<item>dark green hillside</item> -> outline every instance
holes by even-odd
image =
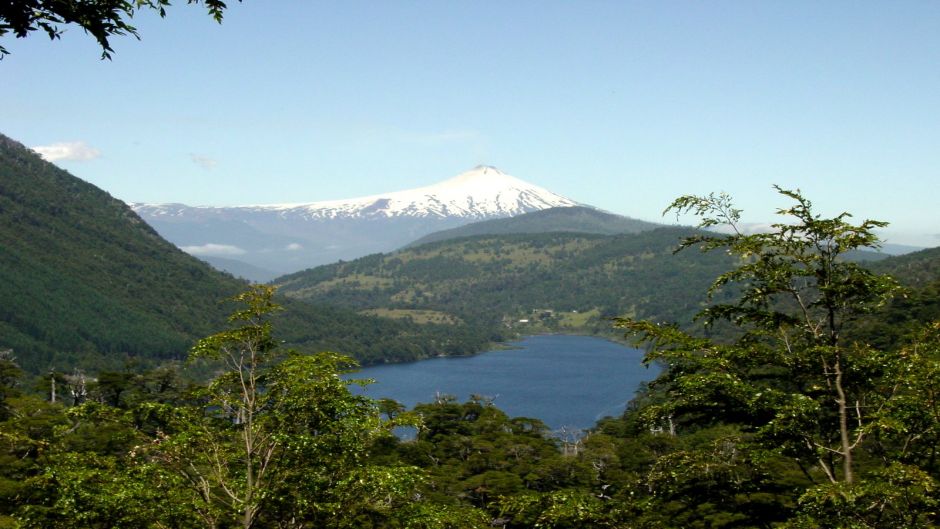
[[[551,208],[508,218],[488,220],[430,234],[411,243],[406,247],[414,247],[433,242],[470,236],[527,233],[567,232],[610,235],[626,233],[637,233],[654,229],[661,225],[609,213],[592,208],[579,206]]]
[[[38,155],[13,140],[0,135],[0,349],[12,349],[22,367],[32,371],[79,366],[89,369],[120,367],[129,356],[148,361],[183,358],[194,340],[222,328],[231,308],[219,301],[245,289],[248,284],[215,270],[163,240],[128,207],[105,192],[42,160]],[[290,303],[277,324],[282,338],[304,350],[331,349],[350,354],[366,362],[412,359],[442,353],[466,353],[478,350],[500,335],[455,331],[451,326],[417,325],[382,318],[362,316],[348,310],[314,307],[304,303]]]
[[[121,201],[46,162],[37,155],[11,139],[0,136],[0,300],[0,346],[12,348],[26,367],[45,366],[58,354],[123,354],[162,358],[178,357],[196,336],[207,333],[225,321],[217,301],[245,287],[243,283],[218,273],[162,239]]]
[[[912,338],[925,322],[940,321],[940,248],[934,248],[864,264],[877,273],[890,275],[898,280],[908,290],[902,295],[897,296],[875,314],[860,319],[855,325],[854,332],[860,339],[880,347],[884,347]]]
[[[868,265],[873,270],[879,273],[886,273],[892,275],[904,284],[911,286],[922,286],[940,279],[940,246],[890,258]]]
[[[329,265],[282,277],[275,281],[288,296],[363,310],[380,310],[407,315],[411,311],[437,311],[450,317],[490,326],[510,327],[519,333],[557,330],[609,333],[608,317],[625,314],[665,321],[688,322],[704,301],[703,293],[712,279],[731,265],[725,257],[689,252],[672,255],[681,238],[693,232],[685,228],[662,228],[641,233],[614,236],[558,233],[479,236],[438,242],[389,254],[378,254],[349,262]]]

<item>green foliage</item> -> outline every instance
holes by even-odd
[[[19,514],[23,528],[48,528],[79,529],[93,527],[192,527],[197,525],[197,519],[186,508],[184,495],[173,494],[182,488],[179,478],[155,465],[138,465],[127,467],[117,457],[86,453],[68,452],[56,455],[44,473],[30,480],[30,484],[41,496],[40,503],[27,505]]]
[[[16,363],[11,350],[0,351],[0,422],[9,418],[11,411],[8,400],[15,398],[21,394],[18,384],[23,372]]]
[[[441,527],[485,527],[484,514],[469,507],[430,504],[415,498],[426,477],[417,467],[372,459],[374,448],[394,439],[389,432],[396,425],[411,424],[408,413],[384,422],[375,402],[349,392],[348,385],[358,383],[339,376],[357,367],[353,359],[330,352],[311,356],[281,351],[273,337],[270,317],[278,308],[271,287],[257,286],[231,299],[242,306],[230,316],[231,328],[202,339],[191,349],[192,360],[211,358],[225,367],[207,386],[197,386],[164,403],[158,393],[141,399],[135,385],[165,378],[161,373],[110,377],[100,400],[91,400],[56,415],[58,427],[29,432],[12,419],[2,423],[4,459],[24,451],[34,463],[3,469],[0,491],[15,511],[0,511],[0,515],[16,514],[23,527]],[[17,402],[13,415],[18,418],[30,408]],[[120,408],[103,402],[109,394]],[[124,387],[117,398],[112,391]]]
[[[75,24],[94,37],[102,49],[102,58],[110,59],[113,51],[110,45],[110,38],[114,36],[130,35],[139,38],[136,28],[129,23],[137,11],[145,9],[157,11],[161,17],[165,16],[165,9],[170,6],[170,0],[102,0],[80,1],[30,0],[0,3],[0,38],[10,33],[19,38],[23,38],[36,31],[44,33],[51,39],[58,39],[62,32],[61,25]],[[221,22],[226,5],[222,0],[186,0],[190,4],[204,4],[208,12],[217,22]],[[0,46],[0,58],[9,53],[4,47]]]
[[[932,403],[934,362],[940,350],[929,332],[904,348],[877,349],[856,340],[865,315],[885,311],[890,297],[900,290],[895,281],[841,258],[845,252],[878,245],[872,230],[885,224],[869,220],[850,225],[846,212],[829,220],[813,214],[812,204],[796,191],[777,190],[796,204],[777,212],[793,221],[773,225],[770,233],[746,234],[736,227],[740,214],[725,195],[679,197],[667,210],[699,214],[702,227],[729,224],[731,235],[698,234],[685,240],[682,247],[700,246],[703,251],[721,250],[739,258],[737,267],[719,276],[708,291],[714,299],[733,287],[738,298],[710,305],[700,315],[708,325],[725,319],[742,331],[737,341],[722,344],[688,335],[676,328],[628,318],[618,319],[618,325],[650,344],[647,360],[663,362],[669,369],[650,387],[661,396],[638,410],[647,424],[675,423],[681,431],[733,425],[739,433],[713,447],[671,452],[658,458],[648,479],[657,476],[656,468],[670,469],[661,482],[647,481],[657,494],[686,505],[692,500],[682,491],[695,490],[699,504],[715,505],[716,501],[701,497],[701,489],[716,488],[726,495],[766,494],[782,481],[767,470],[782,465],[802,469],[804,480],[775,500],[782,515],[791,510],[793,527],[918,527],[933,519],[933,461],[923,453],[936,442]],[[745,526],[760,519],[739,508]],[[692,489],[674,487],[679,483],[692,483]],[[733,449],[737,457],[715,451]],[[793,494],[802,489],[797,506]],[[703,476],[713,485],[703,486]]]
[[[559,529],[592,528],[610,527],[613,525],[603,506],[603,501],[586,491],[580,490],[566,490],[542,494],[535,493],[521,494],[505,498],[501,503],[502,514],[512,516],[514,527],[526,527]]]
[[[940,247],[937,247],[890,258],[866,265],[875,272],[891,275],[908,287],[925,287],[932,283],[935,283],[940,276]]]
[[[317,269],[293,278],[296,294],[349,300],[358,309],[379,298],[403,310],[436,310],[458,315],[467,326],[394,322],[290,302],[280,311],[272,287],[256,286],[229,299],[238,305],[226,329],[199,340],[191,350],[191,360],[214,372],[208,384],[187,383],[173,363],[146,372],[129,362],[88,377],[44,371],[37,387],[48,396],[54,381],[60,395],[55,405],[34,397],[18,363],[32,350],[0,351],[0,527],[180,527],[567,528],[932,527],[938,524],[936,480],[940,477],[940,323],[928,323],[937,306],[931,256],[887,260],[865,268],[842,259],[846,251],[876,243],[869,231],[879,223],[848,224],[847,215],[821,220],[798,192],[782,192],[796,204],[780,212],[797,221],[778,224],[773,233],[725,235],[679,229],[618,237],[555,234],[461,239]],[[647,340],[650,360],[669,368],[636,398],[622,418],[604,420],[583,437],[551,438],[537,418],[509,418],[481,396],[462,404],[446,396],[408,411],[394,401],[375,402],[351,393],[345,374],[357,368],[354,360],[338,353],[300,354],[284,350],[283,344],[339,344],[344,351],[373,346],[359,358],[418,357],[431,354],[446,340],[481,339],[494,313],[567,302],[636,293],[626,312],[658,315],[656,289],[667,298],[689,288],[676,275],[699,281],[707,269],[717,278],[702,316],[712,326],[728,320],[737,333],[693,335],[682,327],[626,317],[619,324]],[[20,204],[30,191],[12,179],[0,181],[0,216],[15,210],[20,233],[49,222],[59,231],[77,220],[120,241],[129,218],[123,208],[104,209],[125,220],[109,225],[101,215],[82,217],[64,205],[57,214],[71,219],[61,225]],[[738,215],[726,197],[682,198],[673,207],[733,222]],[[197,312],[186,312],[190,331],[224,321],[217,304],[207,303]],[[43,337],[35,329],[57,329],[47,321],[0,319],[23,336]],[[905,295],[890,300],[898,285],[874,271],[894,266],[909,273]],[[671,256],[667,235],[715,251]],[[31,255],[42,268],[45,257],[0,229],[12,249]],[[611,279],[655,283],[651,291],[609,288]],[[396,425],[411,425],[417,436],[405,442],[389,434]],[[0,269],[8,278],[37,280],[26,267]],[[87,248],[105,249],[97,237],[73,259],[88,263]],[[227,288],[245,287],[225,276],[206,274]],[[91,190],[62,177],[79,198]],[[113,284],[101,283],[108,299],[120,298]],[[613,299],[594,315],[625,307]],[[89,356],[103,346],[87,335]],[[13,295],[14,315],[29,306]],[[575,280],[552,282],[559,269]],[[676,268],[664,264],[674,259],[689,259]],[[83,305],[76,298],[70,307],[81,315]],[[702,309],[696,300],[679,310]],[[116,308],[135,306],[124,297]],[[480,292],[474,306],[467,291]],[[85,207],[103,207],[97,198]]]
[[[896,463],[892,463],[884,469],[874,472],[870,478],[857,483],[829,483],[810,488],[800,499],[801,513],[782,527],[790,529],[847,529],[936,527],[938,499],[935,495],[936,480],[919,468]]]
[[[417,405],[413,413],[420,417],[420,426],[415,442],[401,445],[399,452],[403,461],[427,468],[430,473],[428,496],[443,502],[455,497],[464,498],[475,506],[484,507],[501,496],[518,492],[527,488],[540,488],[557,477],[538,472],[536,462],[545,459],[558,459],[554,444],[544,438],[545,426],[537,420],[520,418],[512,419],[486,401],[479,399],[461,404],[442,398],[437,403]]]
[[[846,320],[881,306],[897,291],[897,285],[891,278],[875,274],[855,263],[840,260],[841,255],[852,250],[877,247],[878,238],[871,230],[887,225],[883,222],[867,220],[856,226],[845,221],[851,215],[843,213],[832,219],[822,219],[812,212],[812,203],[798,193],[778,188],[779,193],[797,202],[793,207],[777,210],[778,214],[792,218],[793,223],[772,224],[770,233],[742,234],[737,225],[740,212],[732,207],[727,195],[703,197],[685,196],[678,199],[666,210],[680,213],[692,211],[703,218],[700,227],[710,227],[725,223],[735,231],[732,236],[698,235],[687,238],[680,248],[699,246],[703,252],[720,249],[743,260],[739,266],[719,276],[708,290],[711,297],[732,283],[744,286],[740,297],[732,303],[720,303],[709,307],[702,312],[706,325],[722,319],[731,321],[754,335],[792,333],[784,340],[802,340],[811,345],[836,345]]]
[[[850,322],[850,332],[858,341],[882,348],[914,339],[924,323],[940,320],[940,248],[934,248],[900,256],[892,257],[879,262],[866,264],[873,272],[892,275],[905,287],[902,295],[896,296],[882,309],[873,314],[860,317],[856,322]]]
[[[38,502],[43,500],[41,491],[32,480],[43,472],[54,433],[66,424],[61,407],[21,393],[18,388],[20,382],[15,365],[8,361],[6,366],[5,373],[14,375],[4,380],[2,390],[4,394],[2,405],[5,413],[0,418],[0,527],[4,527],[4,519],[12,517],[18,505],[27,502]]]
[[[175,472],[196,484],[194,503],[203,505],[201,515],[206,522],[228,524],[232,513],[237,513],[241,525],[248,528],[269,515],[281,520],[294,519],[321,526],[343,526],[355,516],[378,516],[400,502],[420,477],[406,467],[376,467],[365,464],[369,446],[377,436],[387,435],[388,426],[379,422],[378,409],[370,400],[350,394],[346,382],[337,375],[356,366],[351,359],[329,352],[312,356],[293,355],[281,360],[268,317],[278,307],[273,301],[273,287],[257,286],[233,299],[246,306],[229,317],[236,327],[201,340],[192,348],[191,357],[221,359],[226,368],[201,394],[205,414],[200,418],[187,417],[175,424],[177,430],[151,449],[150,457],[166,461]]]
[[[884,392],[893,396],[882,408],[873,413],[878,435],[874,449],[878,454],[889,454],[897,461],[924,469],[934,476],[940,475],[940,467],[936,459],[936,451],[940,443],[940,321],[935,321],[927,326],[914,338],[899,349],[895,360],[886,371],[882,385]]]

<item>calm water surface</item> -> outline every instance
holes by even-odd
[[[511,344],[519,349],[492,351],[470,357],[429,359],[410,363],[374,366],[363,369],[356,377],[376,379],[376,383],[366,388],[365,393],[372,398],[392,398],[410,407],[420,402],[432,402],[437,393],[453,395],[464,402],[472,393],[494,398],[494,404],[511,416],[534,417],[543,420],[553,431],[564,427],[578,429],[590,428],[600,417],[620,415],[641,383],[652,380],[660,372],[657,366],[646,367],[641,364],[642,351],[599,338],[567,335],[532,336]]]

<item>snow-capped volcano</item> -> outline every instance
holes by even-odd
[[[479,166],[457,176],[429,186],[351,199],[301,203],[252,205],[225,207],[135,203],[130,206],[163,236],[186,251],[209,260],[224,258],[230,262],[234,259],[276,273],[286,273],[342,259],[351,259],[372,253],[391,251],[432,232],[452,228],[475,221],[506,217],[556,207],[578,206],[577,202],[512,176],[490,166]],[[257,274],[250,279],[263,279]]]
[[[212,210],[277,212],[286,217],[300,216],[309,219],[369,218],[386,217],[458,217],[476,220],[505,217],[555,207],[578,206],[576,202],[505,173],[494,167],[482,165],[447,180],[428,186],[407,190],[350,199],[302,203],[251,205],[220,208],[216,207],[204,207],[192,208],[178,204],[149,205],[145,204],[131,204],[135,211],[145,216],[179,216],[198,208],[207,213]]]
[[[345,200],[318,202],[306,204],[262,206],[267,209],[302,212],[314,218],[398,216],[429,217],[460,217],[477,219],[512,216],[532,211],[554,207],[576,206],[576,202],[502,172],[497,168],[489,166],[479,166],[471,170],[434,185],[408,190]]]

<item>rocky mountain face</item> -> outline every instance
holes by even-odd
[[[196,207],[180,204],[131,204],[132,208],[164,237],[192,255],[208,259],[215,258],[240,261],[271,272],[286,273],[322,264],[351,259],[374,253],[391,251],[430,233],[482,220],[508,217],[551,208],[577,206],[577,202],[509,175],[493,167],[479,166],[465,173],[431,186],[352,199],[295,204],[252,205],[232,207]]]

